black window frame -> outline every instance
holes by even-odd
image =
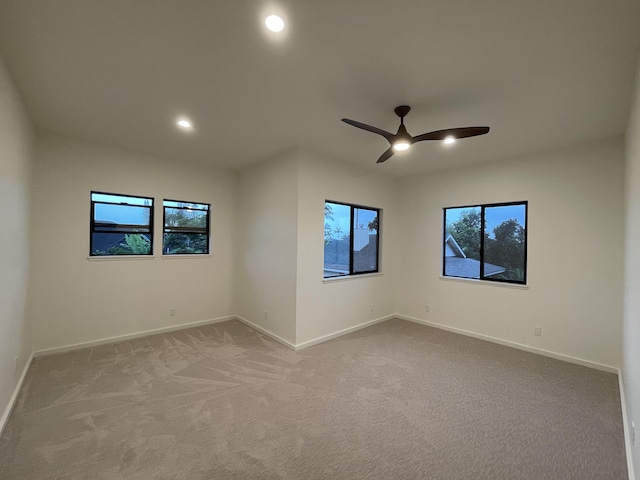
[[[209,255],[211,252],[211,237],[210,233],[211,227],[211,204],[204,202],[193,202],[181,200],[177,200],[165,198],[163,201],[163,221],[162,244],[162,255],[170,256],[179,255]],[[169,253],[165,253],[164,248],[164,239],[166,234],[171,234],[171,233],[194,234],[206,234],[207,241],[206,244],[206,252],[191,252]],[[204,229],[195,227],[167,227],[166,222],[166,208],[174,209],[206,211],[206,226]],[[193,205],[207,205],[207,210],[202,209],[186,207],[166,206],[165,202],[183,203]]]
[[[125,194],[92,190],[90,193],[90,200],[91,204],[90,211],[89,255],[91,257],[109,258],[110,257],[125,257],[134,255],[145,256],[153,256],[154,248],[154,212],[155,198],[147,196]],[[93,235],[101,233],[119,233],[125,234],[138,233],[148,235],[150,244],[149,253],[144,254],[134,253],[122,253],[110,255],[99,255],[94,253],[93,242]],[[111,229],[107,232],[103,230],[96,230],[101,226],[112,226],[113,224],[106,224],[95,221],[95,204],[116,205],[126,205],[139,208],[147,208],[149,211],[149,225],[135,224],[115,224],[121,227],[127,227],[119,229]],[[150,205],[129,204],[125,202],[113,202],[97,201],[93,199],[93,194],[100,195],[107,195],[119,197],[124,197],[137,198],[151,201]],[[148,229],[148,232],[137,232],[133,231],[135,228]]]
[[[467,205],[463,206],[447,207],[443,208],[443,227],[442,250],[442,276],[446,278],[454,278],[486,281],[500,283],[522,285],[527,285],[528,244],[528,217],[529,209],[527,200],[519,201],[484,204]],[[525,206],[524,227],[524,248],[523,281],[495,278],[489,276],[485,276],[484,268],[485,238],[484,232],[486,227],[485,220],[485,208],[503,207],[508,206]],[[456,276],[446,274],[446,241],[447,237],[446,222],[446,211],[454,209],[470,209],[473,208],[480,208],[480,218],[481,222],[480,229],[480,274],[479,278]]]
[[[382,221],[381,216],[381,209],[362,205],[343,202],[326,199],[324,204],[330,203],[350,207],[349,248],[349,273],[326,277],[324,274],[324,258],[323,261],[323,279],[344,278],[349,276],[353,276],[376,273],[380,273],[380,241],[381,225]],[[362,271],[354,272],[354,257],[353,253],[354,241],[354,209],[361,209],[375,211],[378,221],[378,225],[376,237],[376,266],[375,270]]]

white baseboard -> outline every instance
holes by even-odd
[[[239,321],[271,338],[282,345],[295,351],[298,351],[327,341],[347,334],[396,317],[396,315],[388,315],[373,320],[326,335],[307,341],[297,344],[290,342],[262,327],[240,316],[234,316]]]
[[[618,368],[567,355],[554,352],[506,340],[458,328],[432,322],[417,318],[399,314],[394,317],[404,320],[471,337],[525,351],[583,366],[610,373],[618,374]]]
[[[20,377],[17,382],[12,395],[0,419],[0,437],[1,437],[5,427],[12,412],[15,406],[19,393],[21,389],[28,370],[32,362],[34,357],[34,353],[31,353],[24,367]]]
[[[286,347],[296,351],[296,346],[292,343],[262,327],[240,316],[236,315],[234,318],[253,329],[267,336]]]
[[[316,345],[327,341],[376,324],[396,317],[396,315],[388,315],[369,321],[326,335],[307,341],[300,343],[295,346],[296,351]]]
[[[400,314],[391,314],[379,318],[298,344],[293,343],[238,315],[233,315],[144,331],[58,347],[34,351],[31,357],[39,357],[107,344],[120,342],[157,334],[175,331],[232,320],[237,320],[266,335],[284,346],[293,350],[300,350],[341,336],[393,318],[397,318],[408,321],[495,343],[514,348],[611,373],[619,373],[618,368],[554,352],[549,351],[510,341],[477,333]]]
[[[626,401],[622,371],[618,370],[619,387],[622,415],[626,455],[629,480],[635,480],[630,433],[630,424],[627,416]]]
[[[237,319],[235,315],[228,316],[171,326],[112,337],[102,339],[63,346],[35,351],[33,354],[34,358],[53,354],[62,353],[107,344],[116,343],[152,335],[175,331],[211,324]]]

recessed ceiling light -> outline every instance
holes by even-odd
[[[184,130],[191,130],[193,129],[193,125],[191,121],[185,118],[181,118],[176,121],[176,125],[180,128]]]
[[[445,136],[444,143],[447,144],[451,144],[455,143],[456,140],[455,137],[451,136],[447,136],[446,138]]]
[[[265,24],[269,30],[275,32],[279,32],[283,30],[284,26],[284,22],[282,18],[276,15],[270,15],[265,19]]]

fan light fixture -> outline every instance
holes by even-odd
[[[454,136],[448,136],[444,139],[444,143],[447,144],[451,144],[455,143],[456,140]]]
[[[405,151],[409,149],[410,147],[410,143],[406,141],[402,140],[400,140],[393,145],[394,150],[399,151]]]
[[[265,20],[265,24],[268,29],[274,32],[281,32],[284,28],[284,22],[282,18],[276,15],[269,15]]]

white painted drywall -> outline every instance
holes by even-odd
[[[620,366],[623,247],[623,146],[620,140],[565,150],[544,153],[516,160],[495,162],[405,179],[402,185],[402,216],[401,275],[397,290],[397,312],[412,317],[614,367]],[[441,279],[442,257],[442,208],[450,207],[522,200],[529,200],[528,239],[528,288],[524,289]],[[533,336],[535,326],[542,327],[542,337]],[[430,305],[430,313],[425,312],[425,305]]]
[[[30,315],[34,329],[36,350],[57,347],[232,315],[232,250],[235,174],[205,166],[153,158],[51,135],[40,135],[37,139],[32,195],[32,272]],[[88,260],[89,246],[90,195],[91,190],[155,197],[155,258],[142,260],[112,259],[97,261]],[[211,257],[160,258],[162,231],[162,202],[164,198],[211,204]],[[169,316],[169,308],[176,308],[176,316]]]
[[[7,406],[20,375],[31,352],[31,345],[26,326],[26,305],[29,271],[29,190],[33,134],[27,117],[18,94],[3,63],[0,58],[0,271],[0,343],[0,417]]]
[[[631,447],[632,451],[634,470],[636,474],[640,473],[640,76],[639,74],[634,102],[632,106],[632,114],[627,133],[627,139],[625,187],[626,225],[625,258],[624,311],[623,336],[623,378],[626,401],[628,423],[635,422],[637,428],[635,445]]]
[[[236,229],[235,301],[238,315],[290,343],[295,343],[296,318],[296,271],[298,188],[298,153],[294,152],[264,161],[242,171],[240,175],[237,196],[238,211]]]
[[[397,179],[339,163],[306,152],[301,154],[298,197],[297,294],[296,318],[297,322],[296,343],[301,344],[394,313],[395,291],[398,272],[395,257],[396,250],[402,248],[400,241]],[[323,282],[324,248],[324,200],[330,200],[373,207],[381,209],[380,267],[381,275],[355,277]]]

